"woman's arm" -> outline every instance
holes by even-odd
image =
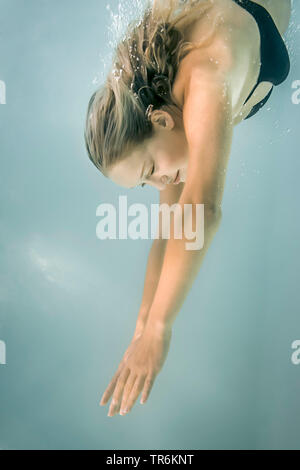
[[[158,238],[153,241],[149,254],[145,278],[143,295],[141,305],[139,312],[134,335],[134,339],[142,333],[147,320],[148,314],[152,304],[161,273],[167,240],[162,238],[161,224],[159,219],[158,234]],[[160,191],[160,204],[167,204],[172,205],[178,202],[184,186],[184,182],[177,185],[168,185],[165,190]]]
[[[209,68],[207,72],[195,70],[190,76],[185,88],[185,99],[183,113],[184,126],[189,147],[189,161],[186,182],[179,203],[183,208],[185,204],[192,204],[193,209],[192,216],[195,221],[195,210],[196,204],[204,204],[205,216],[204,230],[205,238],[203,250],[186,251],[185,247],[188,240],[184,238],[180,240],[172,238],[167,243],[159,284],[148,316],[146,329],[152,329],[171,328],[178,312],[194,280],[213,237],[219,225],[221,218],[221,203],[224,190],[226,170],[231,147],[233,130],[231,100],[231,92],[225,80],[217,75],[210,73]]]
[[[149,254],[147,266],[142,300],[136,324],[136,326],[133,338],[140,336],[143,331],[145,325],[147,320],[148,315],[155,293],[158,283],[161,271],[166,245],[166,240],[161,239],[157,239],[153,241]]]

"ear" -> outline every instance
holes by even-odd
[[[168,112],[161,110],[156,110],[151,113],[151,121],[154,127],[156,127],[160,131],[162,127],[163,128],[167,130],[171,130],[175,127],[175,122],[173,118]]]

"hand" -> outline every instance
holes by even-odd
[[[126,351],[116,372],[104,393],[101,400],[100,405],[105,405],[113,394],[108,416],[113,416],[120,411],[120,415],[130,411],[142,390],[141,404],[145,403],[148,398],[157,374],[159,373],[166,359],[169,350],[172,331],[170,328],[159,328],[147,326],[139,336],[134,337]]]

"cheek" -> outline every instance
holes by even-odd
[[[171,169],[176,167],[174,166],[177,166],[179,158],[180,153],[176,147],[170,147],[166,148],[163,154],[162,162],[164,166],[169,168]]]
[[[159,163],[164,170],[176,170],[185,166],[186,162],[186,148],[184,140],[179,136],[173,133],[168,139],[160,143],[155,152],[158,158]]]
[[[170,163],[170,165],[176,166],[177,168],[182,167],[184,166],[186,159],[186,148],[184,144],[181,140],[176,141],[175,139],[174,141],[170,147],[168,152],[168,156]]]
[[[169,144],[170,146],[170,153],[177,157],[177,158],[182,159],[183,155],[185,155],[186,151],[186,142],[182,135],[182,134],[178,135],[175,135],[174,137]]]
[[[171,149],[170,151],[165,153],[164,156],[161,161],[161,168],[162,168],[166,171],[172,172],[176,172],[179,168],[183,168],[185,165],[185,160],[184,156],[177,147],[172,151]]]

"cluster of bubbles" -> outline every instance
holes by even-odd
[[[99,83],[104,81],[110,68],[113,58],[113,53],[120,41],[126,40],[126,34],[128,27],[133,21],[137,26],[141,24],[142,18],[146,8],[150,6],[153,2],[153,0],[119,0],[115,11],[110,4],[106,4],[106,10],[110,16],[106,32],[107,38],[106,43],[108,47],[105,52],[98,53],[101,65],[99,73],[94,78],[92,82],[95,85],[99,85]],[[178,0],[178,13],[184,5],[189,2],[193,5],[202,0]],[[123,72],[122,70],[113,69],[114,77],[118,80]]]
[[[296,64],[299,59],[298,52],[299,54],[299,45],[300,37],[299,39],[300,29],[300,24],[295,23],[297,22],[292,18],[295,18],[296,14],[296,10],[294,6],[295,1],[294,3],[293,1],[291,12],[291,17],[289,25],[287,30],[284,35],[285,41],[290,57],[291,61],[291,65],[292,67]]]
[[[93,84],[97,85],[104,80],[111,66],[114,52],[119,42],[126,39],[126,32],[129,24],[134,21],[137,25],[139,20],[141,20],[146,7],[149,5],[149,0],[119,0],[115,11],[110,4],[106,4],[106,10],[110,17],[106,32],[107,38],[106,43],[109,49],[104,52],[99,53],[99,57],[101,64],[101,70],[93,80]],[[119,80],[123,72],[122,68],[118,70],[114,67],[112,71],[116,80]]]
[[[115,67],[115,68],[112,69],[112,74],[114,78],[117,81],[121,79],[119,78],[121,78],[124,71],[124,68],[122,67],[119,69]]]

